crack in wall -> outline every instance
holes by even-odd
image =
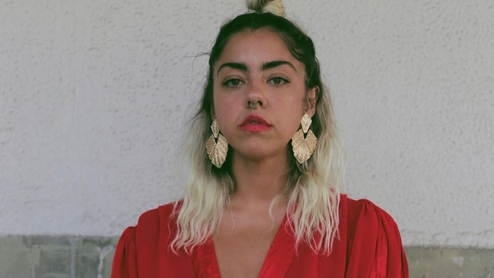
[[[78,238],[72,237],[70,239],[69,237],[70,247],[70,277],[72,278],[76,278],[76,263],[77,251],[79,240]]]
[[[99,253],[99,257],[98,272],[97,278],[103,278],[103,273],[104,261],[105,257],[115,249],[115,246],[113,245],[110,245],[106,246],[104,248],[96,247],[96,249]]]

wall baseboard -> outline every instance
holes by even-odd
[[[115,244],[119,238],[113,237],[86,237],[64,236],[9,236],[0,238],[0,277],[14,278],[19,277],[63,277],[72,278],[95,277],[110,277],[111,265]],[[424,278],[441,277],[470,277],[481,278],[494,277],[494,250],[486,249],[462,248],[422,247],[411,246],[406,248],[410,269],[410,277]]]

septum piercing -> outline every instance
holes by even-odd
[[[251,109],[256,109],[258,104],[257,102],[248,101],[248,107]]]

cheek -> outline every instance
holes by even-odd
[[[298,129],[300,125],[300,122],[302,118],[305,111],[304,108],[303,100],[299,98],[297,98],[284,107],[284,111],[285,127],[291,132],[295,133]]]
[[[223,134],[228,133],[228,129],[234,124],[237,112],[239,111],[238,106],[235,99],[231,97],[221,96],[214,96],[213,101],[214,99],[214,110],[215,108],[214,116],[217,120],[220,128]]]

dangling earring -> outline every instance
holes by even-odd
[[[228,150],[228,143],[225,137],[219,133],[219,126],[216,118],[211,125],[211,129],[213,134],[211,135],[206,143],[206,147],[207,153],[211,161],[217,168],[221,168],[226,159],[227,154]]]
[[[312,122],[312,120],[306,112],[301,119],[301,129],[298,130],[292,138],[292,147],[294,155],[298,162],[301,164],[305,162],[310,158],[314,151],[316,147],[317,143],[317,139],[313,132],[309,129]]]

